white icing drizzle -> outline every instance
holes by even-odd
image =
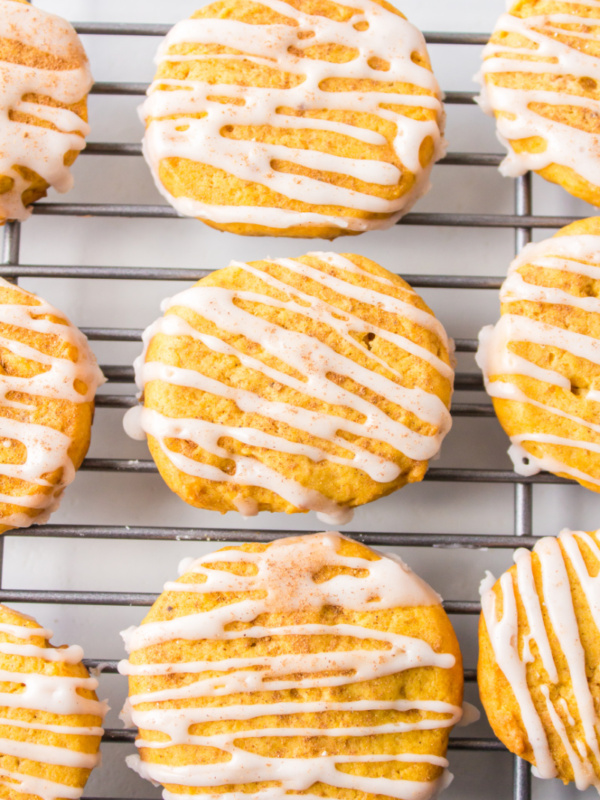
[[[89,133],[89,126],[79,115],[68,109],[50,106],[43,102],[24,101],[24,96],[34,94],[68,105],[81,101],[88,94],[93,82],[86,56],[76,32],[68,22],[31,5],[18,3],[13,0],[0,0],[0,38],[14,40],[56,57],[71,61],[76,57],[80,65],[75,69],[43,69],[0,60],[0,175],[12,178],[14,183],[10,190],[0,195],[0,217],[16,220],[25,220],[32,211],[23,205],[22,194],[29,186],[29,182],[15,170],[15,166],[25,167],[36,173],[59,192],[65,192],[72,188],[73,179],[69,169],[64,163],[64,157],[70,151],[81,151],[85,146],[84,136]],[[54,124],[56,130],[10,119],[11,111],[27,114]]]
[[[538,541],[534,549],[541,568],[541,586],[536,587],[532,569],[532,553],[521,548],[514,553],[519,594],[525,610],[526,626],[519,622],[514,583],[511,574],[507,572],[500,578],[500,594],[502,598],[502,617],[498,618],[495,590],[488,584],[482,587],[482,610],[496,662],[508,681],[519,708],[523,725],[534,754],[537,773],[542,778],[556,777],[557,770],[548,742],[548,730],[540,715],[541,708],[546,707],[552,728],[561,740],[573,770],[576,786],[582,790],[594,785],[600,792],[600,781],[594,769],[594,762],[600,765],[600,746],[598,738],[599,719],[590,686],[591,675],[580,636],[566,563],[567,559],[573,568],[591,614],[597,627],[600,620],[600,579],[591,575],[583,559],[581,545],[585,544],[600,563],[600,549],[594,535],[563,530],[558,538],[546,537]],[[540,659],[548,678],[533,693],[528,681],[528,664],[534,662]],[[558,673],[548,633],[550,625],[564,658],[567,675]],[[519,644],[527,639],[537,644],[537,652],[532,662],[519,655]],[[575,725],[583,729],[585,741],[576,738]],[[560,695],[564,687],[569,691],[567,698]],[[534,674],[540,675],[539,667],[532,667]],[[571,693],[576,703],[569,708]],[[542,606],[546,609],[547,619],[542,615]],[[544,700],[536,696],[539,690]]]
[[[528,738],[533,751],[537,769],[542,777],[555,777],[556,771],[549,749],[543,725],[537,713],[526,679],[526,664],[519,655],[517,647],[518,639],[518,626],[517,609],[511,573],[504,573],[500,579],[503,601],[503,610],[501,619],[497,617],[495,593],[491,589],[482,595],[482,612],[498,666],[507,678],[519,707]]]
[[[4,288],[20,295],[21,303],[0,303],[0,347],[18,357],[25,358],[42,366],[44,371],[29,378],[6,374],[0,375],[0,408],[35,410],[35,405],[13,401],[9,396],[16,392],[31,396],[80,403],[92,402],[98,387],[105,381],[84,334],[68,322],[62,324],[37,317],[48,315],[65,320],[65,315],[41,299],[0,279],[0,289]],[[39,490],[31,495],[13,494],[0,494],[0,502],[23,508],[38,509],[40,513],[33,517],[24,512],[0,517],[0,524],[15,527],[26,527],[46,520],[52,511],[58,507],[62,491],[74,478],[75,470],[68,453],[72,441],[71,437],[47,425],[0,416],[0,439],[14,440],[22,443],[26,449],[26,458],[23,464],[0,463],[0,474],[42,488],[52,486],[43,476],[62,468],[62,476],[49,495]],[[16,339],[9,338],[9,328],[32,332],[48,338],[53,337],[77,349],[77,359],[73,362],[68,358],[47,355],[36,347],[23,344]],[[74,385],[78,382],[80,389],[85,383],[86,393],[79,392]]]
[[[176,314],[165,314],[144,332],[144,351],[135,363],[137,385],[141,393],[151,380],[196,389],[234,401],[241,412],[257,414],[305,432],[351,452],[350,456],[333,455],[319,446],[300,443],[250,427],[236,427],[205,420],[168,417],[151,408],[133,408],[125,414],[125,431],[134,438],[154,437],[173,464],[182,472],[209,480],[268,488],[300,509],[316,510],[323,522],[343,524],[351,518],[350,509],[338,505],[323,494],[286,477],[256,459],[229,453],[217,443],[225,436],[253,446],[304,456],[316,462],[325,460],[363,470],[372,480],[385,483],[395,480],[400,473],[397,464],[364,448],[360,442],[364,437],[386,442],[416,462],[434,458],[451,426],[450,413],[440,398],[425,388],[403,386],[403,374],[374,353],[367,350],[369,361],[394,374],[394,380],[354,361],[313,336],[279,326],[239,307],[239,299],[304,316],[334,329],[353,350],[365,347],[351,335],[370,333],[424,361],[446,379],[453,381],[453,369],[429,350],[405,337],[382,329],[309,293],[293,286],[253,265],[234,261],[232,265],[260,279],[266,285],[287,295],[288,300],[278,300],[266,294],[198,284],[163,303],[163,310],[188,308],[224,331],[241,335],[306,377],[303,381],[248,355],[217,336],[201,333]],[[333,413],[315,412],[287,402],[269,401],[258,394],[207,376],[201,372],[145,360],[149,344],[156,334],[191,337],[214,352],[236,357],[242,365],[265,375],[281,385],[328,404],[355,409],[365,416],[365,422],[350,421]],[[269,261],[308,281],[369,306],[403,317],[437,336],[446,349],[451,347],[442,325],[430,313],[383,291],[393,282],[359,269],[349,259],[333,254],[310,254],[346,273],[368,276],[372,282],[370,289],[352,282],[350,277],[337,277],[291,258]],[[424,435],[393,419],[372,402],[339,386],[330,379],[330,372],[348,377],[417,416],[434,427],[433,435]],[[237,467],[233,475],[170,450],[164,441],[173,438],[193,441],[211,454],[234,460]],[[235,506],[246,515],[258,512],[256,504],[248,506],[239,494]],[[361,438],[354,443],[340,436],[340,430]]]
[[[53,631],[38,626],[34,627],[25,627],[17,625],[13,625],[4,623],[0,623],[0,633],[4,633],[13,636],[18,637],[22,639],[36,637],[41,637],[45,639],[51,639],[53,635]],[[34,619],[23,614],[21,616],[25,617],[35,623]]]
[[[346,22],[337,22],[324,15],[310,15],[281,0],[259,0],[263,6],[298,22],[293,24],[251,24],[229,19],[204,18],[184,20],[173,27],[158,51],[157,62],[243,60],[245,64],[266,66],[292,76],[305,76],[298,86],[286,88],[263,88],[232,83],[212,84],[201,80],[156,78],[140,113],[147,124],[143,148],[158,189],[181,214],[220,223],[247,223],[277,228],[331,226],[349,231],[361,231],[390,226],[411,208],[418,198],[428,191],[431,163],[423,168],[418,157],[424,140],[431,139],[434,150],[433,163],[446,152],[441,130],[444,120],[440,89],[431,71],[411,59],[415,53],[428,60],[423,35],[408,21],[371,0],[350,0],[342,6],[356,10]],[[331,153],[222,136],[224,127],[272,126],[277,129],[325,131],[380,147],[388,146],[384,136],[359,124],[286,115],[282,109],[357,111],[394,122],[397,131],[392,143],[397,160],[416,177],[410,191],[393,201],[310,177],[274,170],[272,161],[281,160],[314,170],[348,175],[382,188],[399,184],[403,172],[393,164],[376,158],[354,159],[335,154],[339,144],[331,145]],[[220,206],[183,196],[175,197],[163,186],[159,176],[160,161],[170,158],[182,158],[206,164],[241,179],[262,185],[287,198],[316,206],[339,206],[339,215],[315,210],[294,211],[276,206]],[[351,48],[357,55],[342,65],[297,55],[293,51],[330,44]],[[180,43],[221,45],[241,51],[243,55],[169,55],[169,49]],[[349,89],[338,92],[321,89],[323,82],[336,78],[356,81],[371,80],[382,84],[382,90]],[[436,118],[419,121],[383,105],[433,109]],[[421,94],[401,94],[384,88],[393,82],[413,85]],[[377,219],[358,219],[343,213],[346,208],[387,216]],[[376,56],[390,63],[386,71],[376,70],[367,63]],[[231,98],[229,103],[218,102],[214,96]],[[206,115],[200,118],[192,116],[200,111]]]
[[[23,670],[8,671],[0,669],[0,683],[16,684],[22,687],[21,691],[0,691],[0,708],[4,712],[0,719],[0,729],[11,728],[27,731],[41,731],[61,735],[68,735],[101,737],[104,731],[99,725],[60,725],[60,718],[72,715],[92,715],[102,721],[108,708],[105,703],[81,696],[78,689],[95,690],[99,684],[95,678],[44,674],[38,662],[74,664],[82,662],[83,652],[79,646],[60,648],[32,646],[28,641],[33,637],[42,637],[47,641],[51,632],[39,627],[1,624],[0,633],[18,640],[17,642],[0,641],[0,653],[22,658]],[[26,741],[11,737],[6,731],[0,738],[0,754],[45,764],[81,769],[92,769],[100,763],[100,753],[84,753],[65,745],[38,744],[31,735]],[[44,800],[77,800],[83,793],[83,788],[32,776],[20,771],[1,768],[0,773],[0,784],[15,793],[33,795]],[[9,709],[25,709],[53,714],[59,718],[52,724],[10,718],[5,712]]]
[[[467,702],[463,702],[462,709],[462,715],[461,720],[457,723],[457,727],[466,727],[476,723],[481,719],[481,712],[477,707]]]
[[[539,243],[527,245],[511,265],[501,291],[501,300],[507,307],[496,325],[483,328],[479,336],[479,347],[476,360],[483,373],[487,392],[493,398],[531,405],[557,417],[574,423],[573,437],[556,436],[532,430],[512,435],[509,453],[517,473],[531,476],[542,470],[567,475],[575,480],[600,486],[600,478],[559,459],[547,452],[534,456],[525,445],[532,443],[563,446],[575,450],[583,449],[600,454],[600,425],[589,420],[595,416],[589,403],[600,402],[599,387],[590,389],[580,407],[581,411],[568,412],[547,401],[531,398],[517,383],[518,377],[527,377],[555,388],[555,397],[572,399],[570,380],[559,371],[544,367],[515,354],[510,348],[513,343],[525,342],[547,347],[553,347],[600,366],[600,339],[546,322],[543,310],[536,320],[518,313],[511,304],[521,302],[580,309],[589,314],[600,314],[600,302],[595,297],[579,297],[562,289],[528,283],[521,271],[525,266],[541,270],[551,270],[600,279],[600,235],[566,235],[552,238]]]
[[[447,769],[447,759],[433,754],[335,755],[324,752],[312,758],[303,758],[301,770],[297,758],[269,758],[246,751],[240,744],[241,740],[268,737],[363,737],[451,727],[461,719],[462,708],[435,700],[332,700],[327,687],[342,687],[391,675],[407,669],[429,666],[448,669],[455,665],[454,655],[435,653],[425,641],[355,624],[312,624],[300,622],[284,626],[252,626],[230,631],[231,622],[252,622],[262,614],[318,611],[328,605],[361,612],[403,607],[439,605],[441,598],[397,557],[384,556],[374,560],[340,555],[341,535],[331,532],[274,541],[265,551],[251,552],[235,549],[210,554],[185,565],[187,575],[197,582],[167,583],[164,591],[179,593],[241,593],[241,597],[207,611],[141,625],[123,632],[127,652],[177,640],[235,642],[242,639],[321,636],[350,637],[357,642],[351,649],[295,652],[249,657],[223,657],[216,660],[137,664],[123,660],[118,671],[129,676],[185,675],[195,678],[174,688],[158,689],[130,696],[125,713],[140,730],[167,733],[168,741],[137,740],[138,748],[163,749],[178,745],[218,748],[231,756],[230,761],[179,767],[145,761],[137,756],[127,758],[130,766],[150,781],[187,787],[206,787],[277,780],[277,789],[260,790],[260,798],[286,799],[318,782],[406,800],[424,800],[449,783],[445,773],[435,781],[419,782],[353,775],[338,771],[336,764],[388,762],[427,763]],[[385,710],[400,712],[421,711],[420,720],[402,718],[384,723],[333,727],[303,724],[297,715],[338,711],[372,713]],[[203,723],[233,720],[250,721],[274,714],[284,718],[276,727],[257,727],[231,733],[191,734],[190,727]],[[292,689],[322,689],[321,695],[283,701],[273,694]],[[327,581],[316,583],[313,576],[326,566],[348,570]],[[177,701],[224,698],[225,705],[177,706]],[[254,565],[253,575],[240,575],[216,564],[246,564]],[[362,649],[360,641],[381,642],[382,648]],[[241,792],[227,792],[225,797],[241,799]],[[262,693],[258,702],[249,701],[254,691]],[[165,791],[164,798],[189,797]],[[207,671],[219,672],[215,678],[202,677]],[[140,710],[140,704],[151,703],[151,710]],[[232,702],[228,698],[240,694],[242,699]],[[359,570],[361,577],[348,571]]]
[[[586,0],[585,3],[565,2],[561,4],[573,9],[573,13],[552,12],[539,15],[519,17],[507,12],[499,18],[495,31],[520,35],[533,44],[534,48],[489,43],[484,50],[482,71],[475,79],[483,86],[479,102],[486,113],[499,115],[496,120],[498,137],[510,152],[499,168],[503,175],[514,177],[525,174],[528,170],[539,171],[554,163],[571,169],[595,186],[600,186],[600,135],[579,129],[569,124],[548,119],[531,105],[567,106],[584,110],[596,115],[600,109],[600,103],[592,97],[590,88],[581,96],[559,88],[561,77],[577,80],[589,79],[600,84],[600,59],[583,51],[587,41],[599,42],[600,18],[587,13],[585,7],[599,7]],[[548,87],[542,90],[504,86],[492,82],[497,77],[502,85],[504,76],[509,78],[517,74],[536,76],[548,75]],[[541,137],[547,142],[543,152],[514,152],[509,142],[531,137]],[[581,50],[560,41],[557,35],[577,39]],[[591,32],[561,28],[564,24],[579,26]]]

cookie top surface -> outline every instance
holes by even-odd
[[[519,474],[531,475],[543,470],[576,480],[594,491],[600,491],[600,303],[598,296],[600,273],[600,217],[579,221],[564,229],[555,237],[526,247],[511,266],[501,292],[502,316],[499,322],[482,330],[477,361],[482,370],[499,419],[512,441],[509,453]]]
[[[554,182],[561,183],[566,189],[596,205],[600,204],[600,160],[597,143],[598,130],[597,111],[600,81],[600,5],[596,1],[579,3],[560,0],[519,0],[498,21],[493,35],[483,54],[481,106],[489,113],[495,113],[499,137],[509,148],[509,153],[501,167],[502,174],[515,177],[533,169]]]
[[[134,434],[148,435],[151,451],[167,483],[190,504],[222,511],[238,509],[249,516],[261,510],[301,511],[315,510],[337,525],[349,519],[348,510],[424,477],[428,459],[435,456],[451,424],[449,410],[453,378],[447,334],[424,303],[403,280],[361,256],[315,253],[299,258],[233,264],[215,272],[162,305],[166,313],[145,332],[146,351],[136,363],[138,385],[144,394],[144,407],[129,411],[126,427]]]
[[[61,312],[34,295],[0,279],[0,458],[0,531],[44,521],[58,505],[64,487],[70,483],[88,448],[95,391],[104,379],[85,336],[67,320]]]
[[[173,28],[158,52],[158,70],[142,112],[147,125],[143,149],[160,191],[180,213],[235,232],[332,237],[392,225],[428,189],[431,164],[443,155],[441,92],[432,73],[423,35],[389,4],[368,0],[339,4],[326,0],[220,0],[205,7]]]
[[[32,213],[27,203],[45,194],[45,187],[52,186],[60,192],[67,192],[72,186],[73,181],[68,165],[85,145],[84,137],[89,131],[85,99],[93,83],[86,55],[75,31],[67,21],[26,3],[13,0],[0,0],[0,205],[0,221],[25,219]],[[40,192],[28,199],[28,190],[36,188],[40,179],[43,185]]]
[[[119,667],[130,679],[129,711],[140,731],[139,756],[128,759],[131,767],[175,794],[192,789],[224,787],[236,797],[250,790],[277,799],[308,790],[307,796],[357,798],[365,793],[400,798],[427,798],[447,782],[445,753],[450,729],[461,717],[462,671],[459,647],[438,595],[394,556],[387,557],[332,532],[224,549],[182,566],[185,575],[167,586],[140,627],[124,632],[130,659]]]
[[[534,764],[541,778],[560,777],[565,783],[574,781],[580,790],[592,785],[600,789],[600,743],[598,738],[600,694],[597,678],[600,661],[598,638],[600,627],[600,606],[598,602],[597,575],[600,564],[599,533],[572,532],[564,530],[558,538],[548,537],[539,540],[532,553],[522,548],[515,552],[515,565],[496,582],[490,574],[482,584],[482,609],[478,676],[481,698],[494,731],[510,750]]]
[[[83,652],[79,646],[56,648],[48,642],[53,633],[42,628],[30,617],[0,605],[0,797],[6,800],[21,800],[24,796],[46,800],[77,800],[81,795],[90,772],[99,762],[99,748],[103,731],[101,726],[108,707],[96,697],[97,680],[91,677],[82,662]]]

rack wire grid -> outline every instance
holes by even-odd
[[[369,545],[419,547],[512,549],[517,546],[532,547],[536,541],[532,534],[533,488],[535,484],[562,484],[568,482],[544,473],[526,479],[504,469],[430,468],[425,481],[453,483],[510,484],[514,487],[514,532],[510,535],[439,533],[395,533],[372,531],[352,532],[352,536]],[[247,540],[264,542],[295,532],[287,530],[253,530],[152,526],[79,525],[50,524],[9,532],[0,537],[0,567],[8,537],[115,540],[180,540],[220,542]],[[206,270],[164,267],[90,266],[20,263],[20,244],[27,227],[14,222],[5,225],[0,262],[0,276],[15,282],[22,278],[60,278],[190,282],[207,274]],[[531,175],[515,180],[513,214],[450,213],[411,213],[402,220],[401,225],[476,228],[513,228],[516,253],[531,240],[533,229],[556,229],[572,222],[573,217],[533,215]],[[0,601],[12,603],[150,607],[156,595],[138,592],[23,590],[5,588],[6,575],[0,575]],[[178,216],[170,206],[102,203],[44,202],[36,204],[33,214],[60,217],[108,217],[165,219]],[[412,274],[403,276],[415,288],[499,290],[502,277]],[[139,36],[160,37],[166,34],[171,25],[119,23],[76,23],[78,33],[96,36]],[[157,471],[152,460],[87,458],[81,469],[94,472],[149,473]],[[500,153],[450,152],[441,163],[450,166],[497,167],[503,157]],[[427,43],[452,47],[484,45],[489,37],[482,33],[426,33]],[[83,327],[90,340],[121,343],[140,341],[141,330],[131,328]],[[134,143],[89,142],[82,157],[96,156],[141,156],[141,145]],[[516,800],[532,800],[531,772],[528,763],[514,757],[512,797]],[[450,751],[505,751],[502,743],[492,737],[452,737]],[[93,95],[142,96],[147,87],[144,83],[98,82],[92,88]],[[484,402],[454,403],[453,417],[493,417],[491,404]],[[128,394],[99,394],[97,408],[126,409],[136,402],[132,387]],[[110,386],[133,383],[133,367],[103,364],[102,368]],[[456,389],[468,391],[483,391],[482,377],[474,371],[457,373]],[[458,599],[444,603],[451,615],[478,615],[480,603]],[[108,728],[104,737],[105,742],[131,744],[135,739],[135,730]],[[447,91],[444,102],[454,105],[474,104],[476,91]],[[88,667],[108,674],[117,672],[117,661],[105,658],[86,659]],[[457,353],[475,353],[475,339],[456,339]],[[465,669],[465,681],[472,685],[476,680],[476,670]]]

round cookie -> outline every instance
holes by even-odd
[[[300,258],[259,261],[249,264],[234,261],[163,304],[164,315],[144,333],[145,351],[136,364],[136,377],[145,405],[128,411],[125,430],[138,439],[147,435],[152,456],[169,487],[193,506],[225,512],[237,509],[248,517],[262,510],[288,512],[316,510],[324,521],[340,524],[349,520],[352,508],[374,500],[410,482],[420,481],[451,425],[449,410],[453,380],[449,342],[444,329],[417,294],[401,279],[361,256],[313,253]]]
[[[597,294],[600,277],[600,217],[576,222],[563,229],[553,238],[527,246],[512,264],[501,291],[502,315],[496,326],[488,326],[481,331],[477,361],[484,374],[487,392],[492,397],[498,419],[513,442],[509,452],[518,474],[531,475],[544,470],[575,480],[596,492],[600,491],[600,304]]]
[[[564,783],[575,782],[578,788],[600,787],[600,751],[599,728],[600,690],[597,677],[600,666],[600,608],[597,595],[597,575],[600,564],[600,532],[588,533],[563,530],[558,538],[548,537],[539,540],[532,553],[522,548],[514,552],[515,565],[497,581],[490,575],[481,583],[482,613],[480,618],[478,680],[481,699],[494,732],[509,750],[533,764],[539,778],[559,777]]]
[[[355,800],[371,796],[427,800],[449,783],[445,756],[450,730],[461,718],[463,679],[459,646],[439,596],[394,555],[388,557],[332,532],[227,548],[182,566],[184,574],[177,582],[169,583],[140,626],[123,634],[130,657],[119,668],[129,676],[129,699],[125,712],[139,728],[139,756],[130,756],[127,763],[144,778],[163,784],[170,798],[202,790],[238,797],[299,795]]]
[[[588,2],[578,4],[564,0],[517,0],[509,11],[500,17],[490,41],[483,53],[484,62],[478,80],[483,87],[479,102],[485,112],[496,117],[498,138],[509,150],[500,168],[501,173],[514,178],[531,170],[595,206],[600,205],[600,126],[597,113],[600,81],[600,5]]]
[[[96,389],[105,381],[85,337],[62,313],[31,293],[0,279],[0,444],[0,534],[12,528],[44,522],[58,506],[63,490],[73,479],[89,447]]]
[[[82,661],[83,653],[79,646],[55,647],[48,642],[53,633],[42,628],[32,618],[0,605],[0,793],[1,800],[57,800],[61,798],[76,800],[81,796],[91,771],[100,761],[99,747],[103,732],[102,725],[107,705],[98,701],[95,691],[99,682],[90,676]]]
[[[87,121],[87,95],[93,83],[86,55],[80,40],[72,26],[64,20],[29,4],[26,0],[0,0],[0,61],[2,72],[0,87],[0,225],[9,220],[25,220],[31,213],[30,204],[47,195],[47,189],[51,186],[60,192],[67,192],[74,184],[69,168],[85,145],[85,137],[89,132]]]
[[[240,234],[332,238],[393,225],[429,188],[430,167],[444,154],[443,128],[445,120],[439,87],[433,75],[423,35],[398,11],[384,0],[352,0],[342,3],[325,0],[217,0],[173,27],[157,54],[158,69],[141,112],[146,124],[143,150],[159,190],[181,215],[196,217],[215,228]]]

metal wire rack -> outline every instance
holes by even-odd
[[[19,531],[10,531],[0,538],[0,602],[119,606],[150,606],[155,599],[153,594],[116,592],[16,590],[2,588],[2,560],[6,537],[57,538],[82,538],[112,540],[196,540],[219,542],[247,540],[265,542],[294,532],[287,530],[245,530],[241,532],[224,528],[136,527],[50,524]],[[514,488],[514,535],[364,532],[351,534],[369,545],[425,547],[512,548],[518,546],[533,547],[536,541],[532,534],[532,497],[534,484],[560,484],[568,482],[545,473],[527,479],[507,470],[445,469],[431,468],[424,480],[437,482],[513,484]],[[190,282],[207,274],[205,270],[132,267],[113,265],[81,266],[26,264],[20,262],[21,224],[9,223],[4,228],[0,262],[0,276],[10,280],[35,277]],[[514,214],[409,213],[399,224],[418,226],[460,226],[470,228],[507,228],[515,231],[515,252],[531,241],[532,229],[555,229],[575,221],[570,217],[533,215],[530,175],[515,180]],[[178,216],[170,206],[43,202],[35,205],[35,215],[143,218],[173,218]],[[503,278],[486,276],[402,275],[415,288],[470,289],[499,289]],[[95,35],[164,36],[170,25],[115,23],[76,23],[78,33]],[[157,471],[153,461],[87,458],[81,469],[98,472],[145,473]],[[504,156],[494,153],[451,152],[440,163],[447,165],[497,167]],[[427,32],[428,44],[455,45],[483,45],[490,38],[484,34]],[[82,328],[92,341],[137,342],[141,337],[141,329]],[[532,800],[531,775],[528,763],[514,757],[513,800]],[[141,156],[141,145],[89,142],[82,155]],[[460,738],[451,739],[450,750],[502,751],[506,748],[495,738]],[[95,83],[91,93],[105,95],[143,95],[147,87],[142,83]],[[493,408],[487,403],[458,403],[451,408],[454,417],[493,417]],[[137,402],[132,394],[101,394],[97,399],[98,408],[126,408]],[[133,383],[133,368],[117,365],[101,365],[110,384]],[[449,614],[476,615],[481,610],[478,602],[457,600],[444,603]],[[458,373],[455,388],[468,391],[484,389],[480,375],[474,373]],[[108,742],[134,742],[135,730],[108,729],[103,739]],[[86,660],[87,666],[108,673],[117,673],[117,661],[99,658]],[[447,92],[446,104],[474,104],[475,92]],[[457,352],[475,353],[476,340],[456,339]],[[465,669],[465,680],[472,683],[476,681],[475,669]]]

